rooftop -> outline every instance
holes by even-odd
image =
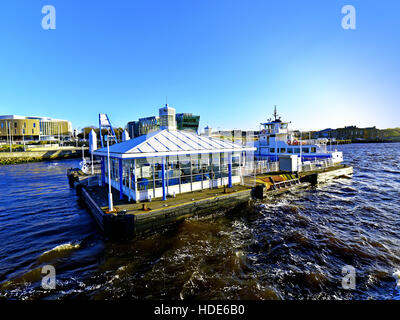
[[[66,121],[68,120],[60,119],[56,119],[48,117],[33,116],[29,116],[11,115],[0,115],[0,119],[33,119],[49,121]]]
[[[244,147],[238,144],[227,141],[209,137],[201,136],[191,132],[178,130],[172,130],[164,129],[145,135],[134,138],[130,140],[109,146],[111,156],[119,158],[133,158],[150,157],[168,155],[179,155],[205,153],[227,152],[238,151],[253,151],[257,148],[249,147]],[[107,148],[95,150],[94,155],[107,156]]]

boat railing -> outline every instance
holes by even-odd
[[[330,158],[328,159],[323,159],[311,161],[304,161],[299,167],[299,171],[301,172],[305,172],[323,169],[331,167],[335,165],[333,162],[334,161]]]
[[[242,176],[249,176],[263,174],[280,171],[279,161],[273,162],[266,160],[258,160],[256,161],[250,162],[245,165],[242,171]],[[331,167],[335,165],[332,159],[320,159],[312,161],[305,161],[298,165],[298,172],[306,172],[310,171],[319,170]]]
[[[261,174],[263,174],[271,172],[275,172],[279,171],[279,162],[273,162],[266,160],[258,160],[253,162],[251,162],[246,165],[244,169],[243,175],[246,176]]]
[[[296,145],[303,146],[316,145],[323,146],[327,144],[328,143],[324,140],[314,139],[294,139],[294,140],[287,143],[290,145]]]

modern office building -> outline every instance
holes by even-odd
[[[194,115],[191,113],[177,113],[176,116],[177,129],[180,130],[192,131],[193,132],[198,133],[198,131],[200,120],[200,116]]]
[[[0,140],[14,141],[31,140],[46,140],[63,139],[72,135],[72,126],[70,122],[66,120],[47,118],[49,117],[29,117],[13,115],[4,115],[0,117]]]
[[[152,116],[144,118],[140,118],[136,121],[128,122],[127,126],[127,130],[131,138],[151,133],[159,130],[162,125],[161,113],[159,116]],[[174,109],[167,105],[159,110],[167,108],[173,110],[173,115],[169,113],[169,121],[175,121],[175,125],[178,130],[190,131],[195,133],[199,132],[198,131],[200,120],[200,116],[194,115],[191,113],[180,113],[176,114]]]
[[[132,137],[136,137],[150,133],[158,130],[160,126],[160,121],[159,117],[154,116],[150,116],[152,117],[141,118],[140,117],[138,121],[134,121],[128,122],[127,126],[127,130],[131,138]]]

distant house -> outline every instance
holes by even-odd
[[[347,127],[334,129],[329,128],[319,131],[315,132],[314,138],[324,138],[340,140],[363,141],[371,141],[380,139],[381,135],[380,130],[375,127],[358,128],[357,126],[345,126]]]
[[[314,132],[313,138],[317,139],[320,138],[329,138],[327,139],[331,138],[332,132],[333,130],[330,128],[325,129],[320,131]]]
[[[379,139],[380,136],[379,131],[380,130],[375,127],[359,128],[356,126],[347,126],[343,128],[339,128],[335,130],[336,138],[339,140],[349,140],[354,141],[371,140],[375,140]]]

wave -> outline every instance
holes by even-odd
[[[38,260],[41,262],[51,261],[52,260],[63,257],[68,254],[69,254],[71,250],[78,249],[80,248],[81,244],[79,243],[66,243],[57,246],[49,250],[44,252],[39,258]]]
[[[19,286],[22,286],[30,283],[37,282],[42,278],[41,269],[42,268],[38,267],[37,268],[30,270],[24,274],[11,280],[5,282],[0,285],[0,291],[5,290],[13,290]]]
[[[400,289],[400,270],[397,269],[393,274],[394,279],[395,277],[396,283],[396,288],[399,289]]]
[[[384,168],[386,169],[381,170],[388,173],[399,174],[400,174],[400,170],[396,170],[388,168]]]

